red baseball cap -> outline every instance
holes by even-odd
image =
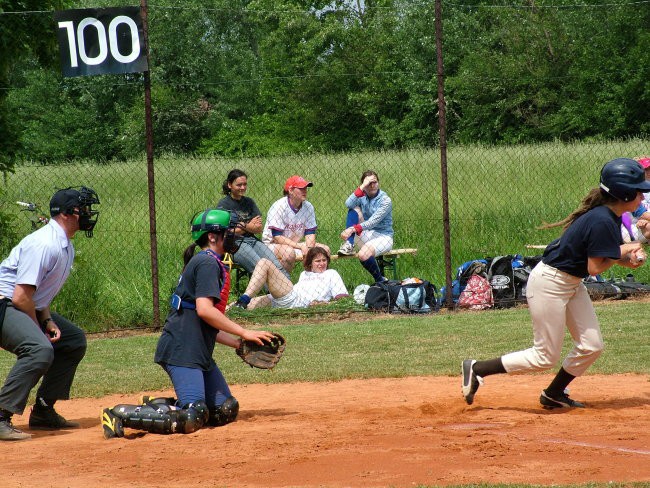
[[[288,191],[292,188],[298,188],[303,189],[309,187],[313,187],[313,183],[306,180],[300,176],[294,175],[287,179],[284,186],[284,191]]]
[[[642,157],[644,158],[640,158],[638,161],[644,169],[646,169],[650,167],[650,157]]]

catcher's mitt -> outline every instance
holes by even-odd
[[[237,355],[246,363],[253,367],[264,369],[272,369],[280,360],[284,352],[286,345],[286,340],[279,334],[273,333],[273,338],[270,343],[265,341],[262,346],[252,341],[241,340],[239,346],[236,350]]]

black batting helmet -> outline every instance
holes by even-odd
[[[635,160],[626,158],[617,158],[606,163],[601,170],[600,183],[600,188],[615,198],[627,202],[634,200],[638,192],[650,192],[650,181],[645,180],[645,171],[641,164]]]

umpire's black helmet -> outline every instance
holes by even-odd
[[[634,159],[622,158],[617,158],[606,163],[601,170],[600,183],[600,188],[617,199],[627,202],[634,200],[638,192],[650,192],[650,181],[645,179],[645,171],[641,164]]]

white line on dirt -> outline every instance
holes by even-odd
[[[604,449],[617,451],[621,452],[638,454],[645,455],[650,455],[650,451],[646,450],[622,447],[608,445],[594,444],[578,441],[574,441],[563,439],[542,439],[542,441],[548,443],[573,445],[582,447],[586,447],[598,449]]]

